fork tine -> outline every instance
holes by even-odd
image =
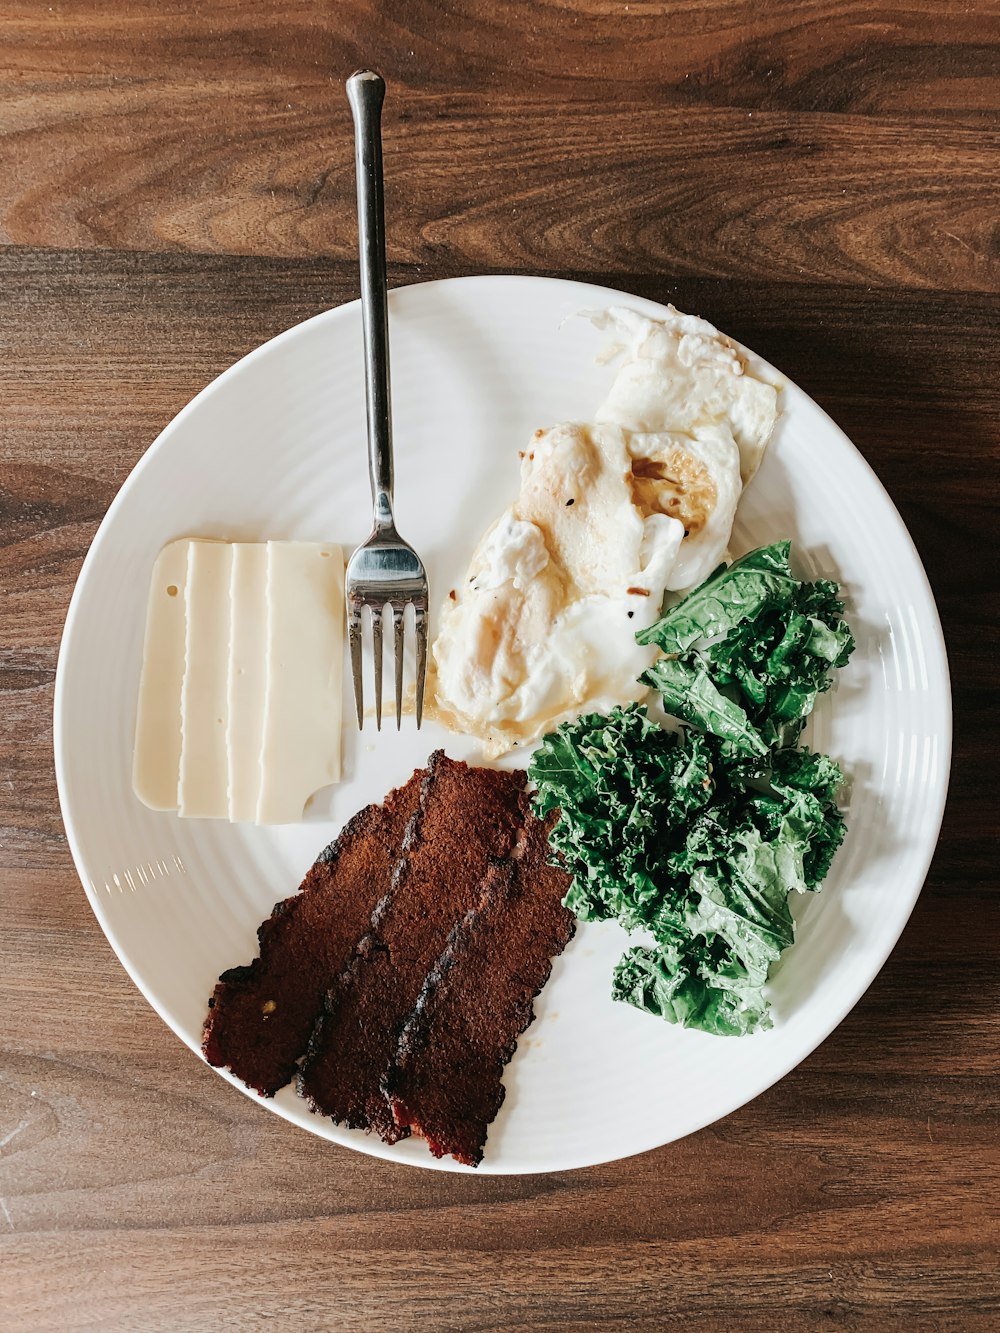
[[[362,609],[359,603],[351,602],[348,622],[348,628],[352,673],[358,723],[359,729],[363,728],[363,691],[362,668]]]
[[[417,729],[421,728],[426,668],[427,636],[427,627],[426,608],[415,604],[416,656],[416,721]]]
[[[371,610],[374,665],[375,695],[376,724],[377,730],[381,730],[382,698],[383,636],[383,607],[374,605]]]
[[[392,608],[393,618],[394,640],[395,692],[397,731],[401,728],[403,682],[404,648],[404,617],[405,609],[403,605],[393,604]]]

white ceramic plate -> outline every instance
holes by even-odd
[[[859,648],[831,694],[822,697],[805,739],[840,759],[850,777],[848,834],[823,892],[797,903],[798,938],[772,976],[775,1030],[752,1038],[724,1039],[678,1029],[609,999],[610,976],[626,937],[613,924],[585,925],[557,964],[506,1076],[507,1099],[490,1133],[481,1173],[535,1172],[584,1166],[647,1150],[709,1125],[769,1087],[813,1050],[856,1003],[886,959],[911,911],[939,833],[950,753],[950,695],[940,626],[926,578],[905,528],[874,474],[840,430],[804,393],[752,358],[782,385],[783,417],[760,473],[741,502],[734,551],[792,536],[802,571],[841,579]],[[476,759],[476,745],[433,728],[345,733],[345,781],[320,795],[300,826],[268,829],[180,819],[144,809],[130,788],[131,749],[146,596],[151,566],[160,546],[178,536],[362,540],[368,529],[361,321],[357,303],[321,314],[259,348],[216,380],[169,424],[126,481],[95,537],[72,598],[59,660],[55,704],[55,746],[59,793],[72,853],[95,914],[126,969],[163,1019],[197,1053],[208,996],[220,971],[255,956],[255,929],[352,813],[406,779],[438,744],[455,757]],[[416,285],[390,294],[398,524],[427,561],[436,604],[459,579],[480,532],[516,491],[519,450],[535,428],[564,419],[589,419],[614,370],[594,363],[601,337],[577,312],[621,302],[656,317],[660,306],[600,288],[536,278],[482,277]],[[462,1170],[449,1160],[436,1163],[418,1138],[393,1146],[315,1117],[288,1087],[266,1106],[321,1137],[400,1162]]]

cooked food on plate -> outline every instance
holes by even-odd
[[[472,768],[438,753],[383,805],[362,810],[310,871],[300,893],[278,906],[259,931],[260,955],[252,964],[223,972],[210,1003],[203,1048],[209,1063],[227,1066],[254,1089],[271,1096],[300,1069],[297,1085],[314,1110],[346,1124],[378,1133],[389,1143],[415,1132],[427,1138],[431,1150],[475,1165],[481,1158],[487,1131],[503,1100],[502,1073],[532,1015],[532,1003],[573,931],[573,916],[561,903],[570,883],[564,871],[552,864],[544,824],[532,814],[524,773]]]
[[[267,824],[299,821],[309,796],[339,778],[343,639],[343,560],[339,545],[301,542],[231,543],[201,539],[171,542],[157,557],[151,580],[135,733],[133,783],[137,796],[153,810],[176,810],[183,817],[223,818]]]
[[[621,308],[592,318],[615,336],[622,361],[608,396],[590,423],[565,423],[537,432],[522,454],[520,494],[480,539],[467,573],[445,600],[432,656],[437,716],[453,729],[480,737],[491,757],[533,740],[565,718],[642,697],[644,690],[637,679],[656,655],[627,632],[651,626],[658,617],[664,591],[688,588],[705,578],[725,555],[741,490],[756,470],[777,418],[777,389],[752,373],[735,347],[707,322],[675,312],[658,322]]]
[[[315,1113],[394,1143],[414,1133],[436,1154],[477,1166],[504,1095],[503,1076],[554,963],[580,921],[615,920],[636,936],[611,977],[611,995],[668,1021],[723,1036],[760,1032],[773,1024],[766,988],[770,970],[796,936],[790,895],[819,890],[843,836],[838,763],[797,745],[809,712],[854,648],[836,583],[795,577],[786,540],[729,560],[728,548],[739,498],[758,467],[778,416],[777,392],[712,325],[673,310],[659,321],[619,308],[591,316],[620,365],[593,419],[537,429],[521,456],[520,493],[480,539],[466,574],[446,599],[432,653],[434,706],[438,720],[481,741],[490,758],[521,745],[532,751],[527,770],[467,766],[438,751],[402,787],[355,815],[258,931],[259,956],[220,975],[203,1029],[204,1056],[266,1097],[293,1083]],[[185,541],[164,548],[153,572],[136,731],[135,791],[149,806],[195,816],[273,823],[298,819],[311,792],[339,777],[343,635],[343,563],[338,547],[305,543]],[[661,708],[655,720],[643,702],[653,691]]]
[[[260,955],[251,963],[221,974],[203,1032],[205,1056],[268,1096],[293,1079],[314,1111],[394,1143],[412,1132],[424,1137],[433,1153],[478,1165],[490,1125],[504,1099],[503,1072],[533,1014],[532,1003],[572,934],[573,920],[616,920],[641,938],[615,968],[611,995],[672,1022],[724,1036],[754,1033],[772,1025],[765,988],[771,968],[796,936],[789,895],[819,889],[844,834],[836,802],[843,775],[834,760],[796,745],[804,721],[854,647],[835,583],[800,581],[791,570],[789,542],[778,542],[723,566],[636,636],[661,654],[643,678],[680,726],[660,726],[635,702],[564,722],[540,744],[526,773],[469,767],[438,752],[402,788],[359,813],[315,863],[298,894],[278,905],[259,931]]]

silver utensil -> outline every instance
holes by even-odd
[[[359,728],[363,726],[363,611],[371,610],[377,728],[381,726],[383,610],[390,606],[393,624],[397,729],[402,719],[404,616],[407,605],[414,608],[416,643],[416,724],[421,726],[426,665],[428,585],[424,566],[415,551],[397,532],[393,512],[393,455],[391,425],[384,207],[381,135],[381,112],[385,91],[384,80],[374,71],[362,70],[349,77],[346,87],[354,121],[356,177],[359,229],[362,309],[365,347],[366,397],[370,479],[373,499],[373,529],[369,539],[355,550],[348,563],[346,574],[347,617],[352,671]]]

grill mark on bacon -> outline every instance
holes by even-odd
[[[479,1165],[490,1125],[504,1101],[503,1072],[516,1050],[518,1038],[534,1019],[533,1002],[549,978],[554,957],[562,952],[574,932],[574,917],[561,903],[570,883],[568,874],[549,863],[548,826],[529,813],[516,858],[493,865],[478,904],[455,923],[441,957],[428,975],[413,1012],[401,1034],[394,1062],[383,1083],[399,1132],[411,1130],[425,1138],[434,1156],[451,1155],[467,1165]]]
[[[397,1125],[380,1086],[395,1058],[399,1035],[446,943],[453,924],[481,899],[484,880],[495,861],[510,857],[523,817],[525,774],[469,767],[436,751],[431,757],[418,808],[410,820],[390,890],[372,914],[371,929],[329,992],[325,1011],[316,1023],[297,1083],[313,1110],[349,1126],[379,1133],[388,1142],[395,1142],[409,1131]]]
[[[417,808],[424,776],[422,769],[380,805],[370,805],[354,816],[308,871],[298,893],[278,903],[258,930],[259,956],[249,964],[223,971],[212,995],[203,1035],[203,1051],[209,1064],[228,1067],[237,1077],[265,1096],[272,1096],[293,1078],[333,979],[347,966],[358,941],[369,928],[372,912],[387,893],[403,835]]]

